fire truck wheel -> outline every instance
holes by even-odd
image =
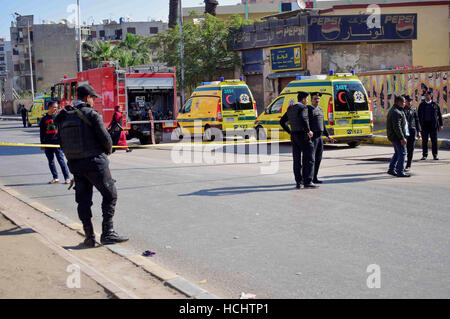
[[[140,143],[143,145],[147,145],[152,143],[151,136],[141,136],[139,139]]]

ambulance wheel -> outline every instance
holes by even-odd
[[[350,148],[354,148],[360,145],[361,143],[362,142],[358,142],[355,141],[347,143]]]
[[[256,139],[259,140],[267,140],[267,135],[264,128],[262,126],[258,126],[256,129]]]
[[[206,125],[203,137],[204,140],[210,142],[210,141],[214,141],[216,136],[213,133],[211,127],[207,126]]]

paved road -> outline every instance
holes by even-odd
[[[131,153],[117,152],[111,157],[111,168],[119,190],[119,199],[115,221],[119,232],[130,235],[132,240],[127,244],[141,251],[149,249],[157,252],[155,261],[195,282],[207,280],[202,286],[219,296],[237,298],[241,292],[254,293],[260,298],[369,298],[450,297],[450,224],[448,199],[450,194],[450,151],[440,151],[440,161],[413,162],[413,177],[409,179],[394,178],[386,174],[388,158],[392,155],[392,147],[364,146],[353,149],[342,146],[332,146],[326,149],[321,176],[326,183],[318,190],[295,190],[291,170],[292,161],[289,145],[282,145],[279,154],[279,171],[275,174],[261,174],[261,167],[268,167],[267,163],[247,163],[214,165],[203,163],[175,164],[169,148],[141,149]],[[68,191],[64,185],[46,185],[50,177],[45,157],[39,149],[0,147],[0,182],[77,220],[73,191]],[[20,128],[20,123],[0,122],[0,142],[38,142],[38,128]],[[381,289],[369,289],[366,284],[368,276],[367,266],[377,264],[381,271]],[[97,229],[101,222],[100,199],[96,193],[94,214]],[[203,155],[202,151],[194,151],[195,156]],[[243,155],[247,161],[255,155]],[[218,148],[216,155],[222,154],[223,148]]]

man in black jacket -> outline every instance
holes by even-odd
[[[425,100],[419,105],[418,112],[419,121],[421,126],[422,132],[422,156],[421,160],[426,160],[428,153],[428,137],[430,137],[432,145],[432,152],[434,160],[438,160],[438,154],[437,135],[438,131],[443,130],[443,122],[441,113],[440,108],[436,103],[432,101],[432,90],[428,90],[425,94]]]
[[[302,182],[305,188],[314,188],[319,187],[312,183],[314,166],[314,146],[311,140],[313,133],[310,128],[307,105],[306,107],[308,93],[304,92],[298,92],[298,103],[289,106],[286,113],[281,117],[280,124],[283,129],[291,135],[291,140],[293,151],[293,167],[296,184],[296,188],[300,189]],[[289,122],[291,129],[287,124]]]
[[[328,139],[329,142],[334,143],[335,140],[330,136],[326,127],[322,108],[319,106],[322,93],[318,92],[314,92],[310,94],[311,98],[311,104],[307,106],[308,108],[309,120],[310,128],[313,133],[312,141],[314,146],[314,168],[313,183],[321,185],[322,181],[318,179],[318,173],[320,166],[322,158],[323,152],[323,144],[324,146],[322,135],[325,135]]]
[[[55,101],[50,101],[48,104],[48,111],[46,115],[41,119],[40,124],[40,140],[41,144],[55,145],[59,144],[57,127],[54,122],[57,114],[58,108],[58,103]],[[45,147],[41,147],[41,151],[43,149],[48,160],[49,167],[53,177],[49,184],[54,184],[59,182],[58,175],[54,160],[55,156],[61,168],[64,178],[66,184],[70,184],[70,178],[69,171],[66,165],[62,151],[58,148]]]
[[[406,148],[408,132],[407,120],[403,110],[405,102],[405,99],[401,96],[395,96],[395,103],[389,111],[386,122],[387,132],[387,136],[394,146],[394,154],[390,162],[388,174],[399,177],[410,177],[410,175],[404,173],[404,164],[406,153]]]
[[[60,145],[68,160],[69,169],[74,176],[76,196],[79,217],[82,222],[86,238],[84,244],[89,247],[95,247],[95,235],[91,219],[93,215],[91,211],[93,191],[94,186],[101,194],[103,198],[102,205],[103,216],[101,242],[103,244],[113,244],[128,240],[128,238],[120,236],[113,229],[113,220],[117,198],[117,191],[109,169],[109,160],[107,156],[112,153],[112,143],[111,138],[105,127],[101,116],[91,107],[94,103],[94,99],[99,96],[90,85],[83,85],[77,88],[77,95],[79,100],[74,101],[74,107],[68,106],[58,116],[56,120],[60,134]]]
[[[21,106],[21,115],[23,123],[24,128],[27,127],[27,116],[28,112],[25,106],[25,105],[18,104]]]
[[[417,109],[411,105],[412,98],[408,95],[404,95],[405,103],[404,111],[406,116],[409,131],[409,135],[407,139],[407,163],[405,169],[406,172],[410,169],[413,157],[414,148],[416,139],[421,139],[421,129],[417,112]]]

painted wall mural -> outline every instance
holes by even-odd
[[[433,90],[433,99],[441,108],[442,115],[449,113],[448,104],[448,91],[449,87],[448,78],[450,72],[447,67],[446,69],[429,72],[400,71],[399,73],[375,74],[373,75],[361,74],[360,78],[367,91],[369,97],[372,101],[374,121],[384,122],[390,108],[393,104],[395,95],[401,95],[405,94],[410,95],[413,100],[411,105],[418,107],[422,99],[421,83],[425,85],[429,88]]]

